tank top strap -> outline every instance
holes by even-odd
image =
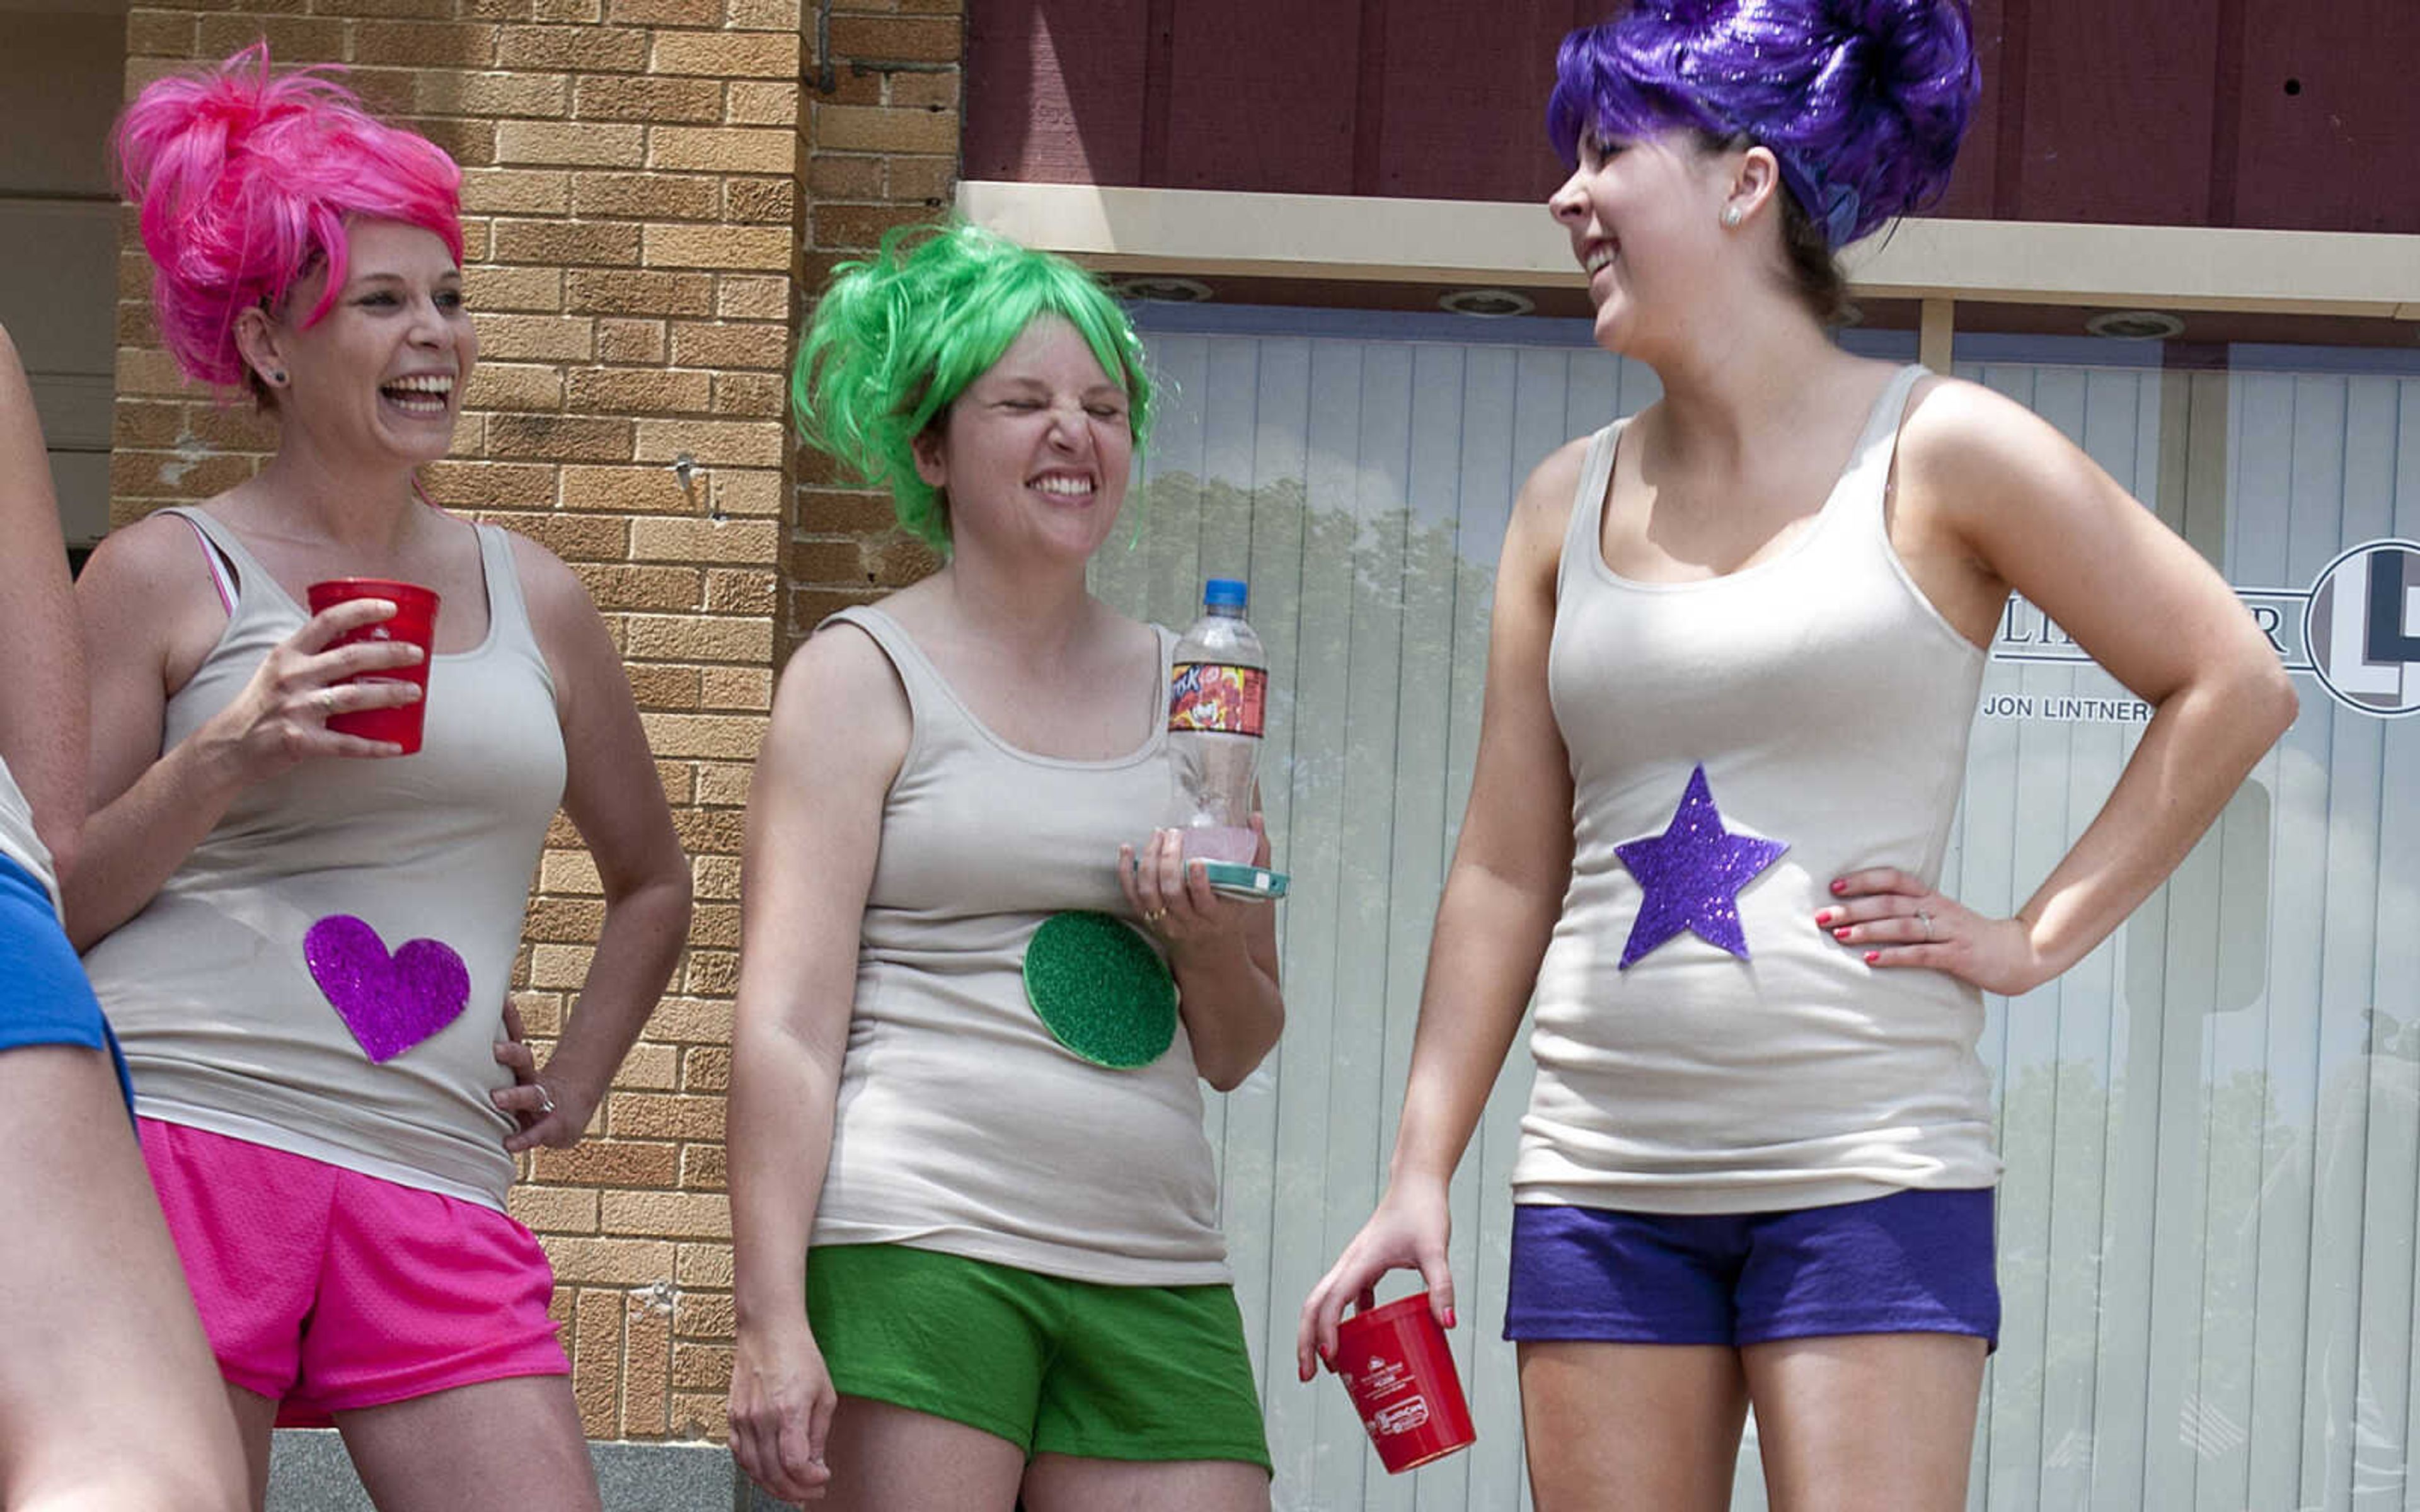
[[[847,624],[867,634],[883,652],[900,679],[908,699],[915,744],[922,745],[930,723],[936,719],[954,719],[971,725],[954,693],[937,669],[897,622],[874,605],[854,605],[836,610],[816,625],[817,633],[835,624]]]
[[[497,644],[512,643],[526,648],[544,668],[545,663],[514,562],[510,533],[500,527],[484,523],[473,525],[480,549],[490,620],[489,638]]]
[[[234,617],[245,581],[267,571],[240,542],[233,531],[209,517],[205,511],[192,506],[170,505],[156,512],[183,519],[196,533],[212,582],[229,617]]]
[[[1567,524],[1566,536],[1557,571],[1557,599],[1564,597],[1572,572],[1582,570],[1590,553],[1601,550],[1602,520],[1619,437],[1629,422],[1627,416],[1608,424],[1592,436],[1584,455],[1581,474]]]
[[[1836,488],[1835,499],[1878,530],[1884,528],[1885,497],[1896,451],[1899,428],[1914,386],[1931,371],[1920,363],[1901,367],[1876,400],[1852,455],[1851,460]]]

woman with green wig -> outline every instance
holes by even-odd
[[[1268,1507],[1268,1454],[1227,1265],[1198,1084],[1231,1089],[1273,1048],[1283,1019],[1269,910],[1218,897],[1158,820],[1171,789],[1163,733],[1172,634],[1125,618],[1087,592],[1087,562],[1113,535],[1152,401],[1140,342],[1120,307],[1083,270],[970,225],[894,233],[876,257],[840,268],[803,339],[793,394],[801,434],[851,474],[892,493],[901,526],[939,551],[944,565],[918,585],[828,618],[782,674],[750,798],[729,1136],[737,1319],[730,1428],[739,1465],[774,1495],[859,1509],[1234,1512]]]

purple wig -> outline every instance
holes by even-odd
[[[163,77],[144,88],[120,119],[115,140],[126,194],[139,207],[141,236],[155,268],[154,301],[165,344],[188,376],[232,388],[248,376],[234,339],[235,316],[246,307],[281,305],[296,282],[323,259],[328,272],[325,292],[300,324],[315,324],[334,305],[346,276],[349,218],[398,221],[438,234],[458,265],[463,255],[458,168],[442,150],[415,133],[377,121],[344,86],[309,69],[273,71],[265,43],[258,43],[207,72]]]
[[[1620,19],[1573,32],[1559,49],[1557,83],[1547,105],[1548,135],[1566,162],[1576,161],[1578,136],[1590,128],[1631,140],[1678,127],[1764,146],[1776,156],[1787,188],[1833,248],[1857,240],[1894,217],[1932,202],[1947,189],[1957,149],[1980,90],[1965,0],[1639,0]]]

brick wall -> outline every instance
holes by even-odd
[[[830,56],[809,60],[807,107],[800,119],[808,205],[794,270],[803,316],[836,264],[875,249],[884,232],[897,225],[934,221],[947,213],[959,170],[962,113],[963,0],[833,0],[829,23]],[[824,458],[793,443],[796,486],[790,499],[780,650],[783,655],[833,609],[876,597],[923,576],[938,563],[931,552],[894,528],[889,497],[844,486]]]
[[[769,698],[788,485],[782,412],[799,214],[799,0],[243,0],[252,9],[136,8],[128,20],[130,89],[170,68],[221,58],[264,35],[282,62],[345,62],[364,96],[442,143],[465,167],[470,296],[484,346],[454,456],[426,478],[435,500],[541,539],[582,573],[621,647],[697,877],[691,949],[583,1146],[536,1154],[513,1208],[547,1242],[583,1424],[595,1438],[721,1436],[732,1328],[722,1151],[741,810]],[[249,474],[272,433],[259,419],[182,385],[152,336],[146,265],[128,217],[122,257],[112,517],[122,523],[163,503],[204,499]],[[603,908],[593,865],[560,821],[546,851],[516,986],[532,1034],[551,1037],[582,978]],[[938,196],[954,149],[954,124],[912,188]],[[889,87],[878,76],[844,86],[852,100]],[[685,453],[696,462],[687,487],[669,464]],[[869,101],[867,131],[881,138],[879,101]]]

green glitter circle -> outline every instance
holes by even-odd
[[[1083,1059],[1111,1069],[1136,1069],[1154,1063],[1172,1043],[1176,1021],[1176,989],[1166,965],[1137,931],[1113,916],[1097,912],[1068,912],[1052,916],[1036,930],[1026,953],[1022,971],[1028,997],[1038,1017],[1063,1045]]]

